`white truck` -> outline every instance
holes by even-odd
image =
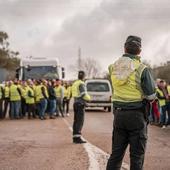
[[[112,106],[111,102],[112,90],[109,80],[103,79],[89,79],[85,81],[86,88],[88,93],[91,97],[91,101],[89,102],[87,102],[87,107],[102,107],[106,110],[107,108],[110,113],[111,109],[111,104]]]
[[[24,58],[26,59],[21,59],[20,63],[20,67],[16,70],[16,78],[21,79],[19,80],[36,79],[43,79],[41,78],[48,79],[63,79],[65,76],[65,72],[64,68],[59,65],[59,61],[57,58],[53,59],[43,58]]]

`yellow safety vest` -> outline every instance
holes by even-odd
[[[71,95],[71,87],[69,86],[70,87],[65,88],[67,87],[64,87],[64,97],[67,97],[65,98],[70,99]]]
[[[85,83],[81,80],[77,80],[73,83],[72,88],[72,96],[75,97],[81,97],[80,90],[79,92],[79,87],[82,83],[83,84]],[[84,95],[83,98],[84,100],[89,101],[91,98],[89,94],[88,94],[86,90],[85,89],[85,93],[82,95]]]
[[[170,96],[170,85],[167,86],[168,93]]]
[[[4,98],[3,97],[3,91],[2,93],[3,88],[4,87],[0,86],[0,99]]]
[[[41,85],[44,87],[46,96],[47,96],[48,99],[49,97],[49,95],[47,87],[45,85]]]
[[[27,95],[27,90],[28,86],[24,86],[23,88],[23,86],[19,86],[20,90],[21,88],[21,93],[23,98],[26,99]]]
[[[34,104],[35,103],[34,94],[35,96],[34,91],[31,87],[28,86],[26,90],[26,104]],[[30,97],[29,94],[30,92],[31,96],[32,96],[34,97]]]
[[[160,106],[164,106],[166,104],[166,100],[164,99],[160,99],[158,98]],[[164,98],[164,95],[162,91],[158,88],[156,88],[156,90],[162,98],[163,96]]]
[[[37,85],[35,88],[35,101],[38,102],[45,97],[43,95],[42,92],[42,88],[41,90],[42,86],[43,85]]]
[[[18,91],[18,86],[14,84],[12,84],[9,89],[10,93],[10,101],[20,101],[21,99],[21,97]]]
[[[57,85],[54,89],[56,94],[56,97],[60,97],[59,98],[63,96],[61,96],[62,92],[61,94],[62,86],[60,84],[58,87]]]
[[[147,67],[139,61],[135,59],[132,59],[128,57],[121,57],[113,64],[109,66],[109,71],[111,79],[113,90],[112,101],[125,102],[125,103],[142,101],[144,96],[143,97],[143,92],[141,88],[141,77],[143,70]]]
[[[4,90],[5,96],[5,98],[9,98],[9,87],[7,86],[5,86]]]

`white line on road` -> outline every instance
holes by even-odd
[[[87,170],[102,170],[106,169],[105,166],[106,168],[107,161],[109,157],[109,154],[108,154],[99,148],[94,145],[93,146],[90,142],[89,143],[86,139],[87,143],[83,144],[83,146],[88,155],[89,159],[89,169]],[[63,119],[65,123],[68,127],[71,132],[73,131],[72,128],[69,123],[66,119]],[[123,162],[122,169],[123,170],[127,170],[129,169],[129,165]]]

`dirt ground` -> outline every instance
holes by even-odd
[[[72,138],[71,133],[68,128],[64,123],[62,118],[51,120],[44,120],[42,121],[38,119],[34,120],[29,120],[25,119],[21,120],[6,120],[0,121],[0,170],[81,170],[87,170],[88,166],[88,158],[86,153],[81,145],[77,145],[72,143]]]

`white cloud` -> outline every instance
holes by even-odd
[[[12,47],[20,51],[23,56],[33,55],[34,56],[38,56],[59,57],[62,63],[68,66],[76,60],[79,46],[82,48],[82,53],[83,57],[93,57],[100,61],[105,71],[108,65],[123,53],[123,47],[126,37],[131,34],[141,36],[143,41],[143,58],[151,61],[151,63],[156,64],[170,59],[170,49],[168,48],[170,44],[170,24],[169,20],[170,10],[170,2],[167,0],[143,0],[139,1],[133,0],[126,1],[122,0],[60,0],[12,0],[5,1],[0,0],[0,21],[1,19],[0,29],[5,31],[9,34]]]

